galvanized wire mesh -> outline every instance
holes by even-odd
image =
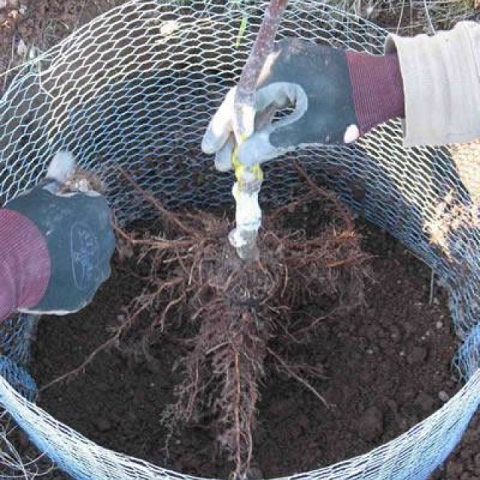
[[[202,154],[199,145],[208,121],[226,92],[238,78],[263,14],[263,7],[250,2],[136,0],[112,10],[83,27],[47,53],[25,65],[0,100],[0,201],[5,202],[36,183],[45,172],[50,159],[61,147],[72,151],[81,166],[100,176],[107,186],[107,194],[121,222],[126,222],[153,214],[147,205],[118,172],[120,166],[170,208],[194,206],[205,209],[231,204],[231,176],[215,172],[211,159]],[[480,239],[476,223],[465,220],[478,218],[475,201],[480,193],[478,168],[475,164],[475,147],[403,149],[400,122],[394,121],[378,128],[353,146],[305,149],[265,168],[266,179],[260,200],[264,208],[288,201],[302,188],[291,159],[301,160],[308,173],[336,190],[344,201],[361,215],[390,232],[434,269],[449,291],[453,323],[463,343],[454,362],[467,384],[443,408],[398,438],[369,453],[329,467],[291,477],[315,479],[423,479],[441,463],[457,443],[479,403],[480,375],[478,370]],[[0,403],[37,444],[63,469],[78,479],[114,479],[191,478],[95,445],[12,390],[7,381],[0,379]],[[294,36],[343,48],[382,53],[385,31],[367,22],[313,0],[291,0],[278,37]],[[3,340],[4,350],[17,362],[28,339],[19,342],[5,333]],[[448,225],[440,243],[432,243],[432,234],[439,225]]]

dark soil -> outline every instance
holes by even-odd
[[[367,306],[345,317],[326,321],[321,325],[311,347],[289,348],[289,360],[324,366],[328,378],[313,384],[332,406],[328,409],[306,389],[294,381],[272,374],[265,381],[258,417],[260,421],[255,444],[255,464],[266,477],[282,476],[323,466],[363,453],[397,436],[438,409],[459,387],[452,378],[450,364],[457,344],[450,331],[445,294],[436,287],[431,305],[429,304],[431,271],[393,238],[373,226],[363,225],[358,227],[365,234],[364,249],[374,255],[371,262],[376,280],[367,289]],[[198,425],[176,432],[166,446],[167,432],[159,421],[164,407],[173,401],[173,387],[180,378],[174,367],[181,352],[174,342],[166,342],[149,351],[153,358],[146,360],[141,344],[127,352],[115,349],[102,353],[81,373],[68,381],[56,384],[42,392],[38,403],[58,419],[103,446],[151,461],[178,471],[203,476],[227,477],[232,465],[216,450],[212,435]],[[42,320],[35,349],[34,377],[41,386],[80,365],[89,353],[107,339],[124,312],[124,307],[141,288],[141,284],[133,284],[129,272],[134,265],[116,262],[112,276],[98,294],[93,304],[77,315],[61,318],[50,317]],[[308,314],[322,314],[314,308]]]
[[[430,270],[388,235],[373,227],[364,226],[365,249],[375,255],[372,264],[377,281],[367,291],[367,308],[346,318],[323,322],[315,340],[315,348],[291,349],[291,358],[324,365],[329,378],[314,385],[333,406],[327,409],[309,392],[295,382],[273,375],[266,380],[258,417],[261,421],[257,435],[255,453],[256,465],[266,477],[281,476],[320,467],[362,453],[395,437],[438,409],[444,399],[460,388],[451,377],[450,362],[457,345],[450,331],[450,321],[444,293],[437,288],[430,305]],[[172,389],[179,375],[173,370],[177,353],[175,344],[166,342],[152,352],[153,360],[146,361],[140,347],[126,354],[114,349],[99,355],[86,371],[68,382],[55,385],[40,394],[39,404],[56,417],[103,446],[146,459],[182,472],[206,476],[227,476],[230,467],[216,452],[209,434],[198,427],[179,432],[165,449],[165,431],[158,420],[164,406],[173,400]],[[111,277],[98,294],[93,304],[75,316],[44,319],[41,323],[31,372],[41,386],[82,363],[87,355],[109,337],[111,327],[116,325],[125,305],[141,287],[125,275],[132,265],[116,263]],[[126,0],[7,0],[7,8],[0,10],[0,71],[15,69],[26,57],[30,48],[47,49],[90,18]],[[434,478],[438,480],[480,479],[480,421],[477,417],[465,434],[462,442]],[[68,478],[59,471],[41,477],[47,480]],[[18,440],[20,450],[32,452],[25,438]],[[4,75],[0,82],[1,93],[11,75]]]

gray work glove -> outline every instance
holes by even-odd
[[[351,143],[375,125],[394,117],[403,115],[403,87],[396,54],[376,56],[323,46],[304,41],[287,39],[277,43],[273,51],[268,57],[258,82],[255,101],[255,132],[239,148],[239,161],[248,166],[267,161],[298,148],[314,145]],[[215,165],[218,170],[225,171],[231,169],[231,157],[235,142],[232,125],[235,89],[232,88],[210,122],[202,142],[202,150],[208,154],[215,154]],[[272,123],[273,113],[287,107],[293,107],[293,112],[281,119]]]
[[[59,194],[60,184],[67,174],[58,162],[73,160],[66,151],[56,154],[57,166],[49,169],[49,177],[44,183],[21,195],[5,205],[5,209],[16,212],[30,220],[36,228],[28,232],[32,239],[31,253],[25,259],[20,259],[18,268],[32,275],[32,266],[28,264],[35,261],[36,246],[42,242],[46,243],[50,264],[50,274],[43,297],[36,305],[18,305],[18,311],[33,313],[43,313],[64,314],[78,311],[90,302],[99,287],[110,275],[110,261],[115,248],[115,240],[112,226],[110,209],[105,198],[96,192]],[[35,278],[29,278],[24,282],[32,289],[38,289]],[[39,272],[38,281],[43,281],[44,272]],[[67,164],[66,171],[72,170]]]

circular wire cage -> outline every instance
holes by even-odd
[[[231,204],[232,176],[214,171],[212,159],[201,153],[200,142],[208,122],[227,90],[236,83],[262,19],[264,6],[249,2],[135,0],[110,11],[76,31],[57,46],[22,67],[0,101],[0,202],[6,202],[41,180],[53,155],[60,149],[70,149],[81,166],[101,178],[119,221],[125,223],[155,214],[147,203],[119,172],[122,168],[142,187],[161,199],[167,208],[208,208]],[[264,209],[289,201],[301,187],[292,160],[300,160],[308,173],[335,190],[346,204],[369,221],[387,230],[434,270],[448,291],[453,324],[462,343],[453,363],[466,385],[439,410],[399,437],[363,455],[326,467],[288,477],[319,479],[424,479],[441,464],[459,441],[479,403],[479,302],[480,242],[477,205],[480,181],[478,170],[474,163],[476,145],[447,148],[403,148],[401,123],[394,120],[375,129],[352,146],[317,147],[303,150],[264,168],[266,177],[260,198]],[[1,332],[0,341],[4,355],[0,380],[0,403],[42,451],[62,469],[77,479],[115,479],[192,478],[101,447],[60,422],[30,401],[35,387],[24,368],[34,328],[31,317],[24,322],[11,320]],[[382,54],[386,32],[371,23],[314,0],[291,0],[276,38],[291,36],[343,48]],[[30,393],[11,387],[9,378],[20,382],[23,374]],[[432,235],[440,230],[442,243],[432,242]]]

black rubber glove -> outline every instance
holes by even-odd
[[[90,302],[101,283],[110,276],[110,261],[116,245],[112,227],[110,210],[105,198],[94,192],[82,193],[58,194],[59,183],[49,178],[45,183],[14,199],[6,205],[4,213],[21,214],[16,221],[25,223],[24,218],[28,219],[33,226],[23,225],[24,235],[33,240],[22,249],[22,256],[10,270],[17,269],[18,279],[28,276],[16,290],[24,292],[21,297],[29,298],[28,289],[38,291],[42,286],[34,282],[43,282],[48,278],[42,298],[34,305],[17,305],[17,310],[32,313],[43,313],[64,314],[78,311]],[[41,261],[42,253],[40,247],[42,243],[46,244],[49,261],[49,276],[45,275],[45,261]],[[33,264],[36,260],[39,264],[37,273]],[[67,153],[62,151],[57,159]]]
[[[351,143],[371,128],[386,120],[403,114],[403,89],[397,55],[376,56],[337,49],[299,40],[284,40],[277,43],[273,52],[269,56],[260,76],[256,93],[255,117],[255,133],[239,148],[239,160],[246,165],[261,163],[297,148],[310,145]],[[212,119],[203,139],[202,148],[205,153],[216,154],[216,168],[222,171],[230,169],[232,151],[235,145],[232,124],[235,89],[232,89]],[[295,111],[282,119],[272,123],[273,114],[278,110],[293,106]]]

